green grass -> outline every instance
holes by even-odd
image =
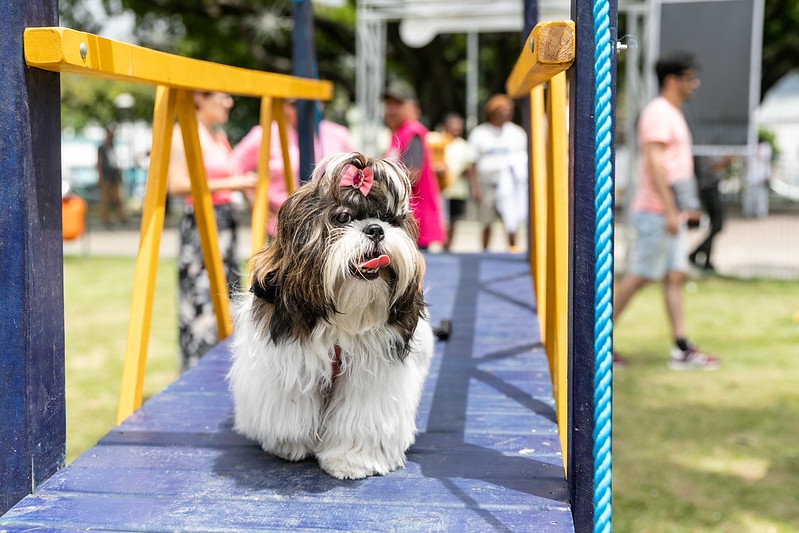
[[[635,298],[615,326],[615,346],[620,354],[630,358],[630,366],[614,374],[613,493],[614,530],[624,532],[778,532],[799,531],[799,377],[799,324],[791,319],[799,309],[799,284],[793,282],[750,281],[710,279],[687,284],[685,307],[689,333],[699,346],[723,359],[721,369],[714,372],[671,372],[666,367],[670,338],[660,286],[649,287]]]
[[[135,262],[133,258],[86,257],[66,256],[64,262],[67,430],[67,463],[71,462],[75,457],[94,444],[115,425],[132,292]],[[144,392],[145,399],[160,390],[177,377],[178,367],[176,292],[177,274],[174,260],[161,260],[158,272]]]
[[[799,341],[799,324],[791,319],[799,307],[799,283],[710,279],[688,284],[684,306],[691,336],[702,348],[722,357],[722,368],[715,372],[673,372],[665,367],[670,341],[660,288],[653,285],[637,295],[615,328],[616,349],[631,360],[630,366],[614,375],[613,506],[615,532],[799,532]],[[65,262],[67,373],[68,460],[93,444],[114,426],[132,285],[134,261],[129,258],[66,257]],[[164,260],[160,267],[144,395],[154,394],[177,376],[176,275],[174,261]]]

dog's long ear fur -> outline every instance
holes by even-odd
[[[267,273],[260,279],[254,279],[250,288],[250,290],[256,297],[260,298],[269,303],[274,305],[278,301],[279,295],[279,286],[277,282],[277,276],[275,270]]]
[[[397,330],[404,342],[404,346],[398,347],[398,356],[403,361],[410,351],[410,343],[420,319],[426,315],[426,305],[423,298],[423,280],[425,265],[421,254],[418,254],[416,273],[413,281],[406,291],[400,295],[389,311],[389,325]]]
[[[269,333],[275,343],[288,339],[303,339],[309,335],[320,319],[326,319],[329,313],[334,310],[331,303],[326,301],[321,282],[307,279],[307,272],[321,272],[318,244],[323,240],[322,235],[312,232],[317,225],[308,221],[319,215],[314,213],[303,221],[292,212],[298,203],[317,203],[315,183],[303,186],[283,203],[279,211],[279,219],[301,221],[289,231],[284,225],[278,224],[278,235],[272,244],[259,252],[253,259],[253,282],[250,290],[259,299],[252,308],[256,316],[269,316]]]

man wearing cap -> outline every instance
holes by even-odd
[[[417,243],[421,249],[440,250],[445,242],[445,236],[440,206],[440,195],[436,178],[431,163],[430,151],[425,141],[428,130],[418,120],[419,110],[415,90],[409,83],[397,79],[388,85],[383,95],[384,107],[384,121],[392,134],[390,146],[384,157],[400,162],[408,169],[412,183],[412,191],[411,208],[419,225],[419,235]]]
[[[527,147],[527,135],[524,129],[511,121],[514,109],[513,99],[503,94],[496,94],[490,98],[484,107],[485,121],[474,128],[469,135],[468,141],[471,153],[472,164],[468,173],[471,185],[472,196],[478,208],[478,218],[483,227],[483,249],[488,250],[492,223],[498,219],[502,221],[497,204],[500,183],[526,183]],[[503,221],[508,237],[508,243],[511,251],[516,251],[515,233],[520,223],[520,216],[513,216],[512,228]],[[526,195],[515,194],[516,198],[522,196],[526,202]]]

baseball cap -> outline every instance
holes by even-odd
[[[383,93],[383,99],[390,98],[400,101],[417,100],[416,92],[411,84],[403,80],[398,80],[390,81]]]

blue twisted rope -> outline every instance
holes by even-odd
[[[594,352],[595,356],[593,456],[594,462],[594,532],[611,532],[611,414],[612,380],[612,308],[613,258],[612,254],[613,228],[612,197],[612,178],[611,57],[612,50],[609,26],[609,0],[595,0],[593,9],[595,41],[594,63],[596,88],[594,105],[595,127],[595,214],[596,218],[595,241],[595,313]]]

